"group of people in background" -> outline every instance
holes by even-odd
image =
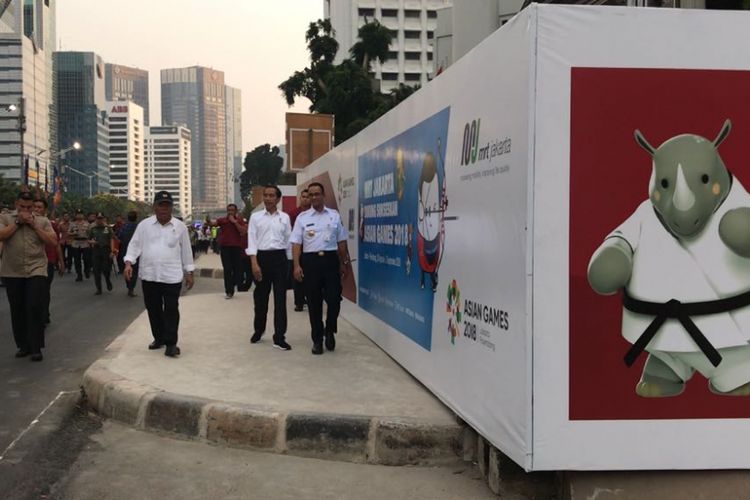
[[[47,218],[47,200],[35,198],[28,192],[19,193],[14,210],[0,214],[0,277],[6,289],[10,306],[12,328],[17,348],[16,357],[31,356],[32,361],[41,361],[45,327],[49,322],[50,287],[55,273],[62,275],[75,269],[77,283],[93,276],[97,295],[102,295],[102,278],[108,291],[113,290],[112,273],[123,273],[129,297],[136,297],[135,284],[140,275],[153,341],[148,347],[154,350],[166,347],[165,356],[178,357],[179,298],[183,282],[189,290],[193,285],[194,255],[215,244],[224,270],[225,299],[232,299],[236,292],[248,291],[255,282],[253,331],[249,339],[252,344],[260,342],[266,330],[270,292],[274,292],[273,347],[287,351],[293,347],[287,342],[286,292],[293,287],[295,311],[303,311],[306,303],[310,320],[313,354],[323,354],[323,346],[333,352],[342,290],[341,282],[349,266],[346,230],[337,211],[324,206],[324,186],[313,182],[301,194],[300,205],[289,214],[280,211],[281,191],[276,185],[264,186],[263,207],[245,221],[234,204],[228,205],[226,216],[189,226],[172,216],[172,196],[164,190],[156,194],[153,207],[155,214],[138,223],[138,213],[129,212],[126,221],[119,215],[111,226],[104,214],[76,212],[72,221],[67,213],[53,221]],[[328,307],[323,321],[323,301]]]

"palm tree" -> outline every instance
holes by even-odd
[[[358,35],[359,41],[354,44],[350,50],[350,54],[353,60],[363,67],[362,68],[369,73],[371,62],[376,58],[381,64],[388,59],[390,45],[393,37],[391,31],[377,20],[372,20],[371,22],[367,22],[359,28]]]

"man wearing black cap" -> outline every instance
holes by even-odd
[[[3,258],[0,264],[0,276],[4,281],[10,307],[12,330],[18,350],[16,354],[17,358],[31,355],[32,361],[40,361],[44,358],[41,352],[44,341],[44,314],[47,283],[47,258],[44,245],[57,245],[56,237],[47,217],[33,215],[33,198],[29,192],[21,192],[16,200],[15,211],[0,215],[0,240],[3,244]]]
[[[110,278],[112,263],[112,257],[116,255],[113,238],[113,231],[106,223],[105,215],[101,212],[96,214],[95,224],[89,231],[89,242],[91,249],[93,271],[96,289],[95,295],[102,295],[101,277],[103,273],[105,279],[107,290],[111,291],[113,287]]]
[[[186,225],[172,216],[173,200],[169,192],[161,191],[156,194],[153,207],[155,215],[147,218],[139,223],[129,243],[127,253],[123,259],[125,264],[124,276],[127,281],[133,279],[133,265],[140,256],[139,271],[142,283],[142,290],[154,341],[149,345],[149,349],[158,349],[166,345],[165,356],[176,357],[181,353],[177,345],[178,337],[179,313],[178,304],[183,278],[188,290],[192,288],[194,266],[190,241]]]

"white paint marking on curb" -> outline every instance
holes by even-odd
[[[61,391],[37,416],[5,449],[0,456],[0,462],[4,459],[9,451],[13,448],[20,439],[39,422],[40,418],[44,415],[61,396],[69,394],[73,394],[80,391]]]

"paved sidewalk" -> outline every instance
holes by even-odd
[[[180,359],[173,359],[146,348],[151,338],[145,310],[107,349],[106,355],[89,368],[84,377],[84,389],[92,406],[104,415],[144,429],[234,446],[329,459],[394,465],[437,463],[454,459],[460,451],[462,429],[452,412],[359,331],[340,319],[336,350],[319,356],[312,356],[307,312],[293,312],[292,292],[288,292],[288,340],[294,350],[285,352],[272,348],[272,306],[269,312],[269,329],[259,344],[249,344],[252,327],[252,293],[238,293],[229,301],[222,294],[184,294],[180,301]],[[218,255],[201,256],[195,265],[203,270],[220,268]]]

